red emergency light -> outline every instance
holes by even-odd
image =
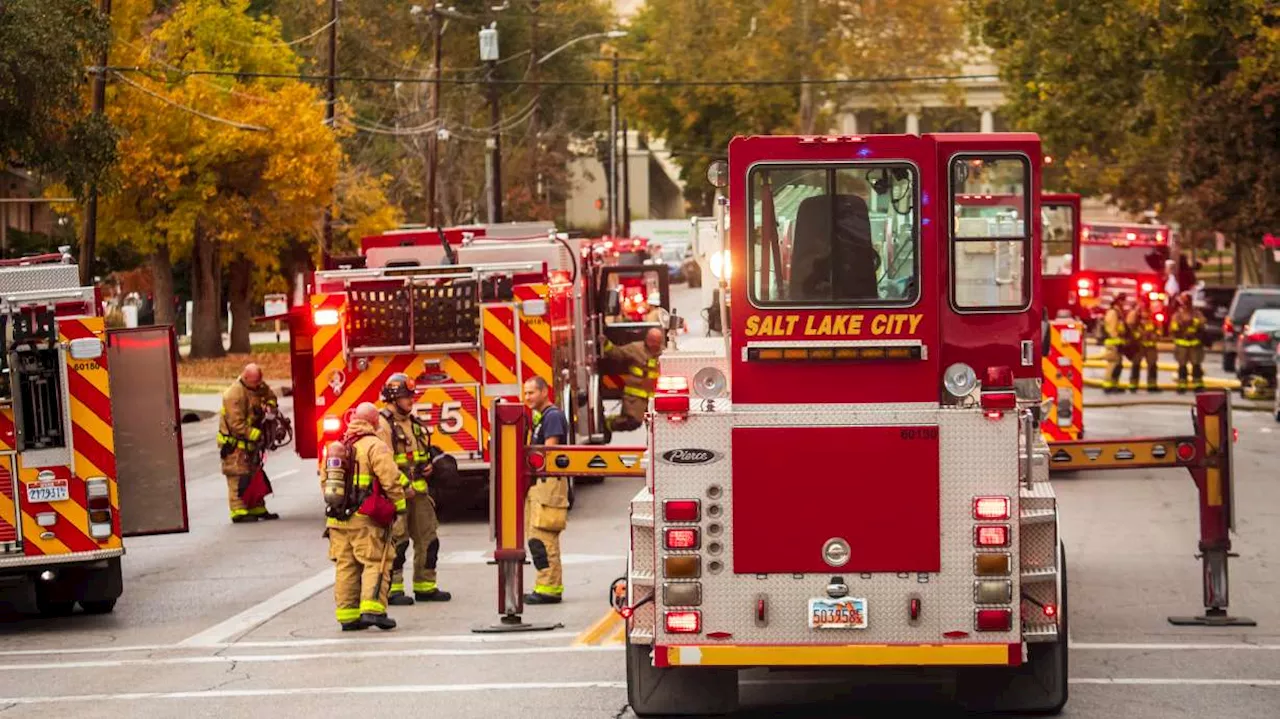
[[[1009,545],[1009,527],[1006,525],[981,525],[975,528],[975,545],[981,547],[1004,547]]]
[[[699,633],[701,628],[700,612],[696,610],[685,610],[683,611],[669,611],[665,613],[665,626],[667,633]]]
[[[667,528],[664,533],[664,544],[667,549],[675,550],[686,549],[697,549],[699,545],[699,530],[696,528]]]
[[[664,520],[671,522],[695,522],[699,520],[700,516],[700,504],[698,500],[666,500],[664,503]]]
[[[1010,517],[1010,501],[1008,497],[1000,496],[991,496],[989,497],[975,497],[974,502],[973,515],[975,519],[986,520],[1004,520]]]
[[[1007,608],[1000,609],[980,609],[976,611],[976,627],[978,631],[993,632],[1010,631],[1012,626],[1012,610]]]
[[[666,375],[658,377],[654,406],[655,411],[663,413],[674,413],[681,414],[688,413],[690,405],[689,385],[687,377]]]

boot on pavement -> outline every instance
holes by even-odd
[[[394,629],[397,625],[396,621],[385,614],[363,613],[360,618],[360,621],[365,623],[369,626],[374,626],[385,631]]]
[[[560,595],[532,592],[525,595],[524,599],[524,603],[533,605],[544,604],[554,604],[559,603],[563,600]]]
[[[392,606],[410,606],[414,604],[414,598],[407,595],[403,592],[396,592],[391,594],[388,599],[388,604]]]
[[[447,602],[451,600],[451,593],[438,589],[424,592],[415,592],[414,597],[418,602]]]
[[[369,628],[370,624],[365,622],[362,618],[350,622],[346,622],[341,624],[342,631],[360,631]]]

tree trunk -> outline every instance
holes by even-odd
[[[175,295],[173,269],[168,245],[160,245],[150,258],[150,265],[153,278],[153,301],[155,316],[155,325],[175,325]]]
[[[191,358],[218,358],[226,354],[222,341],[221,324],[222,311],[221,292],[221,271],[216,243],[198,222],[194,234],[194,244],[192,252],[192,282],[193,308]]]
[[[247,354],[251,352],[250,332],[253,314],[252,275],[252,264],[246,256],[239,256],[229,266],[229,299],[231,314],[230,353]]]

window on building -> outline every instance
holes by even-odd
[[[1030,244],[1031,230],[1029,210],[1030,165],[1024,156],[955,156],[951,165],[952,249],[952,300],[957,309],[972,311],[1013,311],[1025,309],[1030,304]]]
[[[750,182],[749,293],[756,306],[785,305],[891,306],[913,304],[918,296],[918,178],[914,167],[906,163],[868,163],[842,166],[822,165],[762,166],[751,171]]]

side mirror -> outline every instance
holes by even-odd
[[[611,288],[606,291],[605,302],[605,314],[611,316],[615,316],[620,314],[620,292],[615,288]]]

